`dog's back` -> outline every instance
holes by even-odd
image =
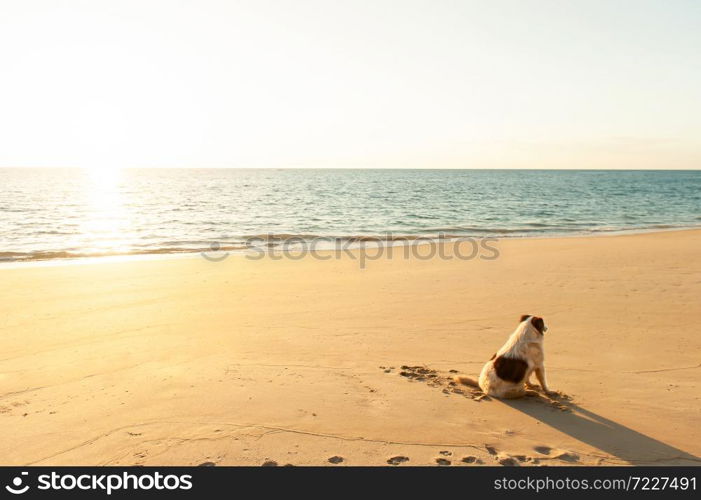
[[[535,365],[542,363],[542,332],[544,325],[541,318],[523,315],[520,323],[504,345],[492,357],[484,366],[477,382],[468,377],[455,377],[456,382],[468,385],[478,385],[485,394],[501,398],[513,398],[523,396],[525,392],[525,383]],[[540,322],[534,325],[533,321]]]

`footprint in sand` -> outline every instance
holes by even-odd
[[[448,396],[454,394],[468,398],[476,402],[489,401],[490,397],[482,392],[479,388],[460,385],[453,380],[453,375],[459,372],[453,369],[449,370],[446,377],[446,372],[442,374],[438,371],[425,366],[417,366],[401,365],[399,375],[410,381],[424,382],[431,387],[441,389],[442,393]],[[531,400],[541,404],[546,404],[553,408],[565,412],[573,411],[566,403],[572,400],[571,396],[559,391],[552,391],[547,394],[534,390],[530,390],[525,394]],[[380,368],[386,373],[390,373],[392,368],[388,369],[380,365]]]
[[[493,446],[485,445],[485,448],[490,455],[502,466],[519,466],[523,463],[528,462],[538,463],[538,459],[534,459],[528,456],[520,454],[518,455],[510,455],[506,453],[499,453],[497,449]],[[539,448],[543,449],[547,447],[536,447],[537,452]]]
[[[435,461],[439,466],[449,466],[451,465],[451,461],[444,458],[436,458]]]
[[[551,456],[551,453],[553,459],[561,460],[570,463],[574,463],[579,462],[580,456],[575,453],[566,451],[559,451],[544,445],[534,446],[534,450],[542,455]]]
[[[402,463],[410,461],[409,457],[403,456],[395,456],[390,458],[387,461],[388,464],[393,465],[399,465]]]
[[[401,368],[400,376],[406,377],[409,380],[424,381],[427,379],[434,379],[438,376],[436,371],[424,366],[412,366],[402,365]]]
[[[505,466],[519,466],[519,462],[513,457],[507,455],[505,456],[497,457],[497,461],[500,465]]]
[[[269,460],[262,463],[261,466],[266,467],[273,467],[278,466],[278,464],[277,462],[272,460]]]
[[[342,463],[344,460],[344,458],[340,456],[333,456],[329,458],[328,457],[328,462],[335,464]]]
[[[216,466],[216,464],[215,462],[207,461],[199,464],[198,463],[198,467],[212,467]]]
[[[459,385],[453,380],[453,374],[458,373],[458,370],[449,370],[449,374],[441,373],[435,370],[425,366],[415,366],[401,365],[399,375],[410,381],[424,382],[430,387],[441,389],[442,393],[448,396],[454,394],[471,399],[478,402],[484,399],[489,399],[482,391],[476,388]]]
[[[560,391],[552,391],[548,393],[538,393],[539,400],[549,405],[554,408],[564,412],[571,412],[572,408],[565,403],[572,401],[572,397]]]
[[[444,456],[448,456],[452,455],[452,452],[445,450],[443,451],[439,451],[439,454]]]
[[[467,457],[463,457],[461,461],[464,463],[469,464],[480,464],[484,462],[480,459],[474,456],[465,456]]]
[[[566,462],[573,463],[578,462],[580,458],[577,454],[569,452],[563,452],[553,457],[555,458]]]

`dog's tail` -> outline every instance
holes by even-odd
[[[455,376],[453,379],[455,382],[464,385],[466,385],[479,388],[479,385],[477,381],[469,377],[463,376]]]

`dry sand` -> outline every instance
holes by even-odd
[[[701,366],[701,230],[651,234],[581,238],[504,240],[495,245],[502,255],[496,260],[386,259],[370,262],[364,271],[353,258],[252,261],[237,255],[215,264],[199,257],[50,266],[26,266],[0,270],[0,454],[2,464],[218,464],[255,465],[270,462],[285,464],[411,465],[540,464],[701,464]],[[474,375],[511,332],[522,313],[543,315],[549,327],[544,345],[550,386],[572,397],[559,402],[567,412],[538,397],[515,401],[477,400],[467,391],[462,395],[446,382],[451,370]],[[414,378],[404,366],[426,366],[429,371]]]

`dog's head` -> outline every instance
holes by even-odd
[[[547,331],[547,327],[544,323],[544,320],[540,317],[535,316],[531,315],[521,315],[519,322],[521,323],[525,321],[529,321],[532,326],[542,335]]]

